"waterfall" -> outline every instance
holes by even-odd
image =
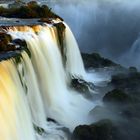
[[[0,113],[0,124],[4,127],[0,133],[3,140],[35,140],[35,136],[40,140],[45,138],[34,132],[33,124],[38,127],[45,129],[45,136],[48,140],[52,140],[59,139],[57,140],[67,139],[66,134],[60,129],[65,127],[72,131],[76,126],[81,124],[90,123],[90,120],[88,115],[89,111],[96,105],[86,99],[80,94],[70,88],[68,82],[67,74],[75,75],[84,77],[85,73],[84,67],[80,53],[75,39],[70,29],[66,24],[64,47],[66,47],[66,66],[62,64],[64,64],[59,45],[58,40],[57,30],[55,26],[45,24],[44,26],[39,25],[32,27],[27,26],[17,27],[12,27],[7,30],[8,34],[10,34],[13,39],[18,39],[25,40],[28,48],[31,54],[31,59],[24,50],[21,54],[20,61],[16,62],[14,58],[0,63],[0,73],[1,71],[0,80],[1,85],[0,88],[1,92],[0,97],[2,101],[1,103],[2,110]],[[56,121],[57,123],[47,121],[47,118],[50,118]]]
[[[0,131],[0,139],[3,140],[35,140],[35,136],[32,124],[31,117],[31,116],[27,102],[18,74],[15,64],[13,59],[11,60],[4,61],[0,63],[0,126],[1,124]]]
[[[140,50],[140,37],[139,35],[136,41],[135,41],[131,48],[129,53],[130,61],[128,62],[131,62],[131,65],[137,67],[139,70],[140,68],[140,61],[139,63],[140,59],[140,54],[139,56]]]
[[[23,57],[22,63],[24,68],[23,68],[25,75],[24,73],[25,79],[25,83],[28,89],[27,91],[27,95],[28,101],[30,105],[33,121],[37,126],[43,127],[45,125],[44,123],[46,119],[45,116],[44,105],[43,107],[42,99],[38,84],[37,77],[36,78],[35,72],[30,59],[29,58],[29,57],[26,52],[22,53],[22,59]],[[22,81],[23,79],[23,74],[22,76]],[[24,72],[19,72],[22,73]]]
[[[120,57],[120,61],[122,61],[123,65],[127,67],[129,66],[133,66],[139,69],[140,69],[140,62],[139,64],[140,57],[139,52],[140,54],[140,38],[138,35],[138,37],[134,42],[129,50],[128,50]]]
[[[76,75],[81,77],[85,77],[86,73],[84,67],[84,66],[80,52],[79,47],[78,49],[78,45],[75,38],[74,37],[73,33],[72,32],[68,26],[68,25],[65,24],[66,28],[65,36],[65,40],[66,54],[67,58],[66,59],[66,68],[67,72],[68,72],[73,75]]]

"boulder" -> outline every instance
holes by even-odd
[[[74,77],[73,77],[71,81],[71,87],[76,90],[80,93],[81,93],[85,96],[87,97],[91,97],[92,91],[93,91],[95,87],[93,83],[89,82],[86,81],[77,77],[78,78]]]
[[[114,75],[113,74],[112,79],[110,83],[112,85],[116,88],[121,89],[128,93],[129,93],[133,94],[131,93],[137,94],[135,93],[140,93],[140,85],[139,87],[140,79],[140,73],[138,72],[134,72],[137,71],[133,69],[133,73],[132,70],[132,69],[128,71],[130,72],[126,71],[126,73],[120,73],[116,75]]]
[[[115,89],[109,92],[103,97],[103,101],[109,103],[120,104],[124,104],[132,102],[132,98],[127,94],[121,90],[117,89]]]
[[[102,68],[106,67],[119,66],[119,67],[121,66],[117,64],[108,59],[102,57],[97,53],[85,54],[87,53],[82,53],[82,57],[84,62],[85,68],[89,69],[90,68]]]
[[[106,119],[107,120],[102,120],[91,125],[81,125],[76,127],[73,133],[73,139],[76,140],[117,140],[117,138],[116,134],[118,133],[117,130],[111,121]]]

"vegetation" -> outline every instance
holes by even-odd
[[[33,1],[30,2],[25,5],[21,5],[20,7],[9,6],[11,7],[9,8],[0,7],[0,16],[10,18],[58,18],[62,19],[60,17],[50,10],[52,9],[50,8],[46,5],[41,5],[43,6],[38,5],[37,2]]]

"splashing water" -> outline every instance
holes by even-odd
[[[11,60],[4,61],[0,63],[0,70],[2,74],[0,75],[1,91],[0,97],[2,101],[1,103],[0,122],[1,126],[4,126],[0,132],[1,136],[4,140],[35,140],[36,138],[40,140],[48,139],[49,140],[67,140],[67,134],[62,131],[63,127],[69,128],[71,132],[77,125],[90,123],[91,121],[88,115],[89,111],[96,105],[87,100],[81,95],[72,90],[69,86],[67,80],[71,80],[67,78],[67,74],[76,75],[84,77],[86,73],[83,64],[79,49],[72,33],[66,24],[65,36],[66,58],[67,56],[66,67],[64,67],[61,52],[59,48],[58,38],[57,31],[55,27],[46,25],[33,28],[26,26],[21,28],[17,27],[12,28],[8,30],[8,34],[10,34],[13,39],[18,39],[25,40],[28,48],[31,53],[31,57],[30,59],[26,52],[22,52],[20,59],[20,62],[17,63],[13,57]],[[34,132],[33,125],[43,128],[45,132],[41,135]],[[56,121],[58,123],[47,121],[47,118],[50,118]]]

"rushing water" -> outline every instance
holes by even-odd
[[[0,93],[1,91],[0,98],[1,102],[0,103],[1,107],[0,114],[0,123],[2,127],[0,129],[0,140],[35,140],[36,138],[40,140],[67,140],[67,134],[61,130],[65,127],[72,131],[77,125],[82,124],[86,124],[90,123],[90,119],[88,115],[89,111],[96,105],[96,103],[92,103],[86,99],[81,95],[72,90],[69,86],[70,80],[69,75],[74,75],[82,77],[86,77],[86,74],[78,47],[75,39],[69,27],[65,24],[66,26],[64,42],[64,47],[66,47],[66,65],[63,65],[63,58],[60,51],[59,47],[57,31],[56,27],[48,25],[41,26],[39,25],[32,28],[28,26],[23,26],[22,28],[16,27],[11,27],[7,32],[11,35],[13,39],[18,39],[25,40],[28,48],[31,53],[31,59],[26,52],[22,52],[20,59],[21,60],[15,61],[15,58],[8,60],[0,62]],[[34,130],[34,126],[36,126],[44,129],[43,133],[44,134],[40,135]],[[58,123],[47,121],[47,118],[50,118],[56,121]]]
[[[0,139],[3,140],[35,140],[35,137],[33,127],[31,121],[31,116],[29,108],[25,95],[25,93],[21,84],[17,69],[15,63],[13,59],[10,60],[1,62],[0,65],[0,110],[0,125],[3,127],[0,127]]]

